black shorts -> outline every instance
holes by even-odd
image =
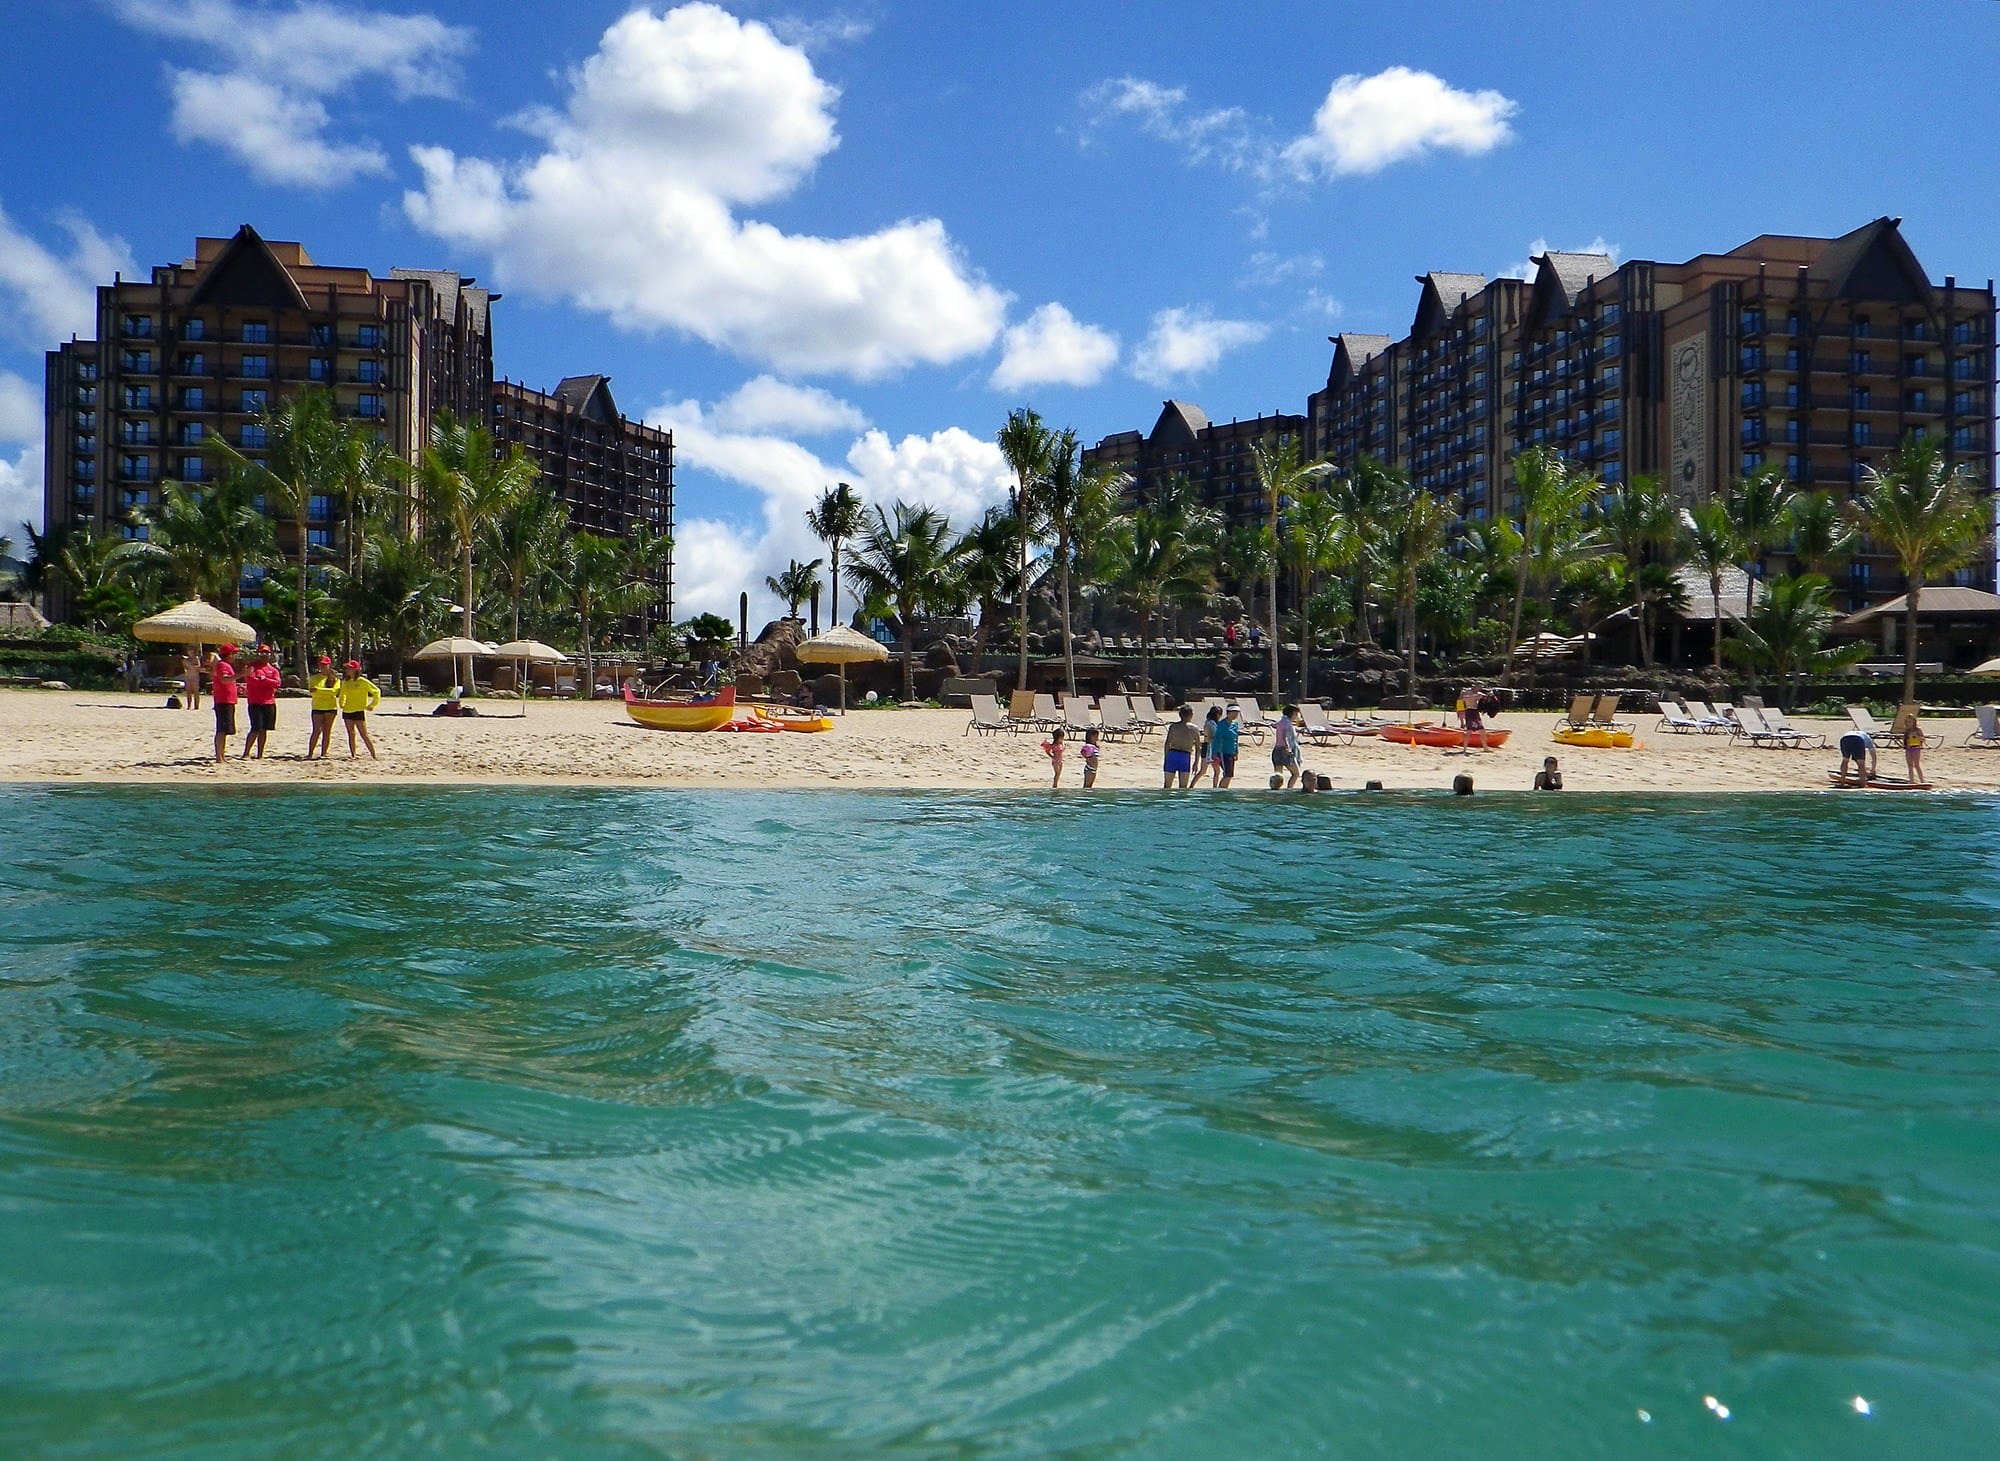
[[[276,704],[252,704],[248,705],[248,728],[251,733],[266,732],[274,730],[276,726]]]
[[[1219,765],[1223,775],[1232,778],[1235,773],[1238,758],[1235,753],[1218,755],[1212,759]]]
[[[367,711],[355,711],[353,712],[341,712],[343,720],[352,725],[358,725],[365,724]]]
[[[216,734],[233,737],[237,732],[235,704],[213,704]]]

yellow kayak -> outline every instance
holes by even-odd
[[[1565,728],[1552,731],[1552,739],[1565,745],[1604,748],[1631,748],[1636,744],[1634,734],[1630,729],[1594,727]]]
[[[833,717],[776,707],[759,705],[752,707],[758,718],[776,724],[786,731],[815,733],[832,731],[835,727]]]

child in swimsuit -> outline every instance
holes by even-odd
[[[1923,785],[1925,780],[1921,764],[1921,753],[1925,743],[1925,735],[1913,717],[1908,723],[1904,748],[1905,752],[1907,777],[1911,785]]]
[[[1059,788],[1063,768],[1064,752],[1064,731],[1058,727],[1051,734],[1051,739],[1041,744],[1041,748],[1051,761],[1053,769],[1052,788]]]
[[[1083,787],[1087,789],[1094,787],[1099,769],[1100,745],[1100,730],[1092,729],[1087,731],[1080,750],[1083,766]]]

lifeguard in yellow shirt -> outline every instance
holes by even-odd
[[[337,705],[346,727],[351,759],[357,757],[356,736],[366,745],[372,759],[379,759],[376,748],[366,724],[367,714],[381,704],[381,693],[373,682],[360,675],[360,662],[350,659],[343,665],[343,675],[337,688]]]
[[[341,680],[334,671],[331,657],[319,656],[315,673],[308,683],[310,696],[311,724],[307,759],[313,759],[316,750],[320,759],[325,759],[329,753],[331,732],[339,714],[339,693]]]

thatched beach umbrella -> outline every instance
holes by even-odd
[[[843,714],[845,706],[845,665],[852,663],[885,661],[889,656],[887,649],[877,641],[845,626],[837,626],[801,643],[796,648],[797,658],[803,663],[832,664],[837,667],[840,680],[839,703]]]
[[[1987,677],[2000,677],[2000,657],[1983,662],[1969,671],[1969,675]]]
[[[523,665],[538,663],[568,663],[570,658],[565,653],[539,641],[525,639],[508,642],[495,647],[494,652],[496,656],[515,660]],[[525,670],[517,671],[517,682],[521,691],[522,717],[525,717],[525,707],[528,696]]]
[[[136,622],[132,627],[134,637],[146,641],[200,646],[209,643],[256,643],[256,632],[249,624],[199,599],[194,599]]]

